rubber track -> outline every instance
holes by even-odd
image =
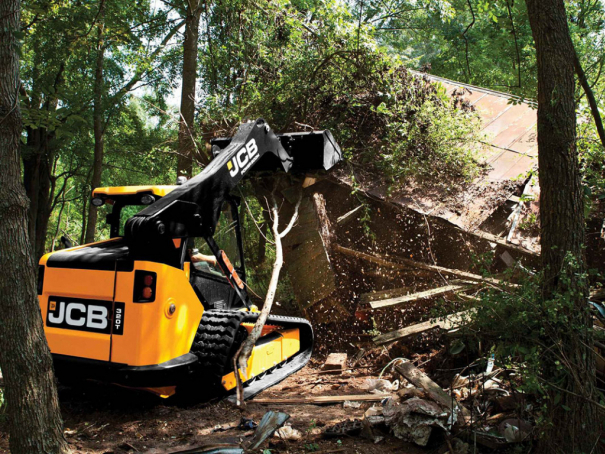
[[[212,377],[211,381],[215,384],[219,384],[225,370],[229,370],[230,366],[229,362],[235,353],[238,346],[234,344],[237,332],[245,317],[244,313],[239,311],[217,310],[207,310],[203,314],[200,324],[197,331],[190,351],[197,356],[204,375],[208,378]]]
[[[255,323],[260,313],[253,313],[229,310],[208,310],[204,312],[190,351],[198,357],[201,371],[207,380],[215,386],[220,386],[221,378],[233,370],[232,359],[245,336],[237,335],[241,323]],[[287,367],[282,364],[266,372],[267,377],[246,385],[245,398],[249,398],[266,388],[272,386],[301,368],[307,363],[311,355],[313,344],[313,333],[310,323],[303,318],[270,315],[267,320],[266,324],[275,325],[285,328],[299,328],[301,332],[301,350],[287,361],[293,363]],[[276,373],[279,368],[281,373]],[[262,386],[265,381],[267,386]]]

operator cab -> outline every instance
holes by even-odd
[[[175,248],[181,251],[175,255],[180,257],[180,263],[172,263],[187,272],[191,284],[204,309],[229,309],[244,306],[215,259],[210,247],[203,237],[192,237],[183,241],[175,240]],[[177,186],[127,186],[123,187],[108,187],[98,188],[93,191],[92,204],[98,207],[106,204],[111,206],[111,212],[106,215],[106,221],[110,228],[110,238],[123,237],[125,224],[128,219],[174,190]],[[245,272],[243,252],[243,244],[238,216],[239,198],[231,197],[223,203],[218,223],[215,230],[214,239],[220,249],[224,253],[243,282],[245,282]],[[202,259],[195,260],[195,256]]]
[[[178,186],[167,185],[162,186],[138,186],[108,187],[98,188],[93,191],[91,203],[97,207],[107,204],[112,206],[111,212],[107,214],[106,221],[110,228],[110,238],[114,238],[123,236],[123,231],[126,220],[147,206],[152,204],[174,190]]]

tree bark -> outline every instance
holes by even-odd
[[[569,32],[563,0],[526,0],[536,50],[538,74],[538,134],[542,265],[544,271],[543,296],[546,302],[558,295],[570,299],[573,307],[566,312],[570,329],[553,333],[554,342],[573,369],[565,376],[564,393],[556,406],[553,392],[550,402],[551,425],[547,426],[539,450],[543,452],[591,452],[598,434],[598,416],[595,407],[584,400],[594,397],[595,383],[594,356],[590,331],[592,320],[587,307],[587,290],[585,282],[580,275],[586,269],[583,250],[585,225],[583,195],[576,145],[576,118],[574,66],[575,52]],[[578,268],[569,272],[569,257],[578,261]],[[571,327],[586,327],[583,334]],[[552,364],[552,372],[556,371],[556,365]]]
[[[93,190],[101,185],[103,167],[104,145],[104,126],[103,105],[104,79],[103,73],[104,67],[104,55],[105,51],[104,38],[104,1],[101,0],[97,29],[98,38],[97,45],[97,53],[95,74],[93,117],[94,141],[94,153],[93,170],[91,184]],[[94,242],[98,211],[96,207],[89,203],[88,208],[88,218],[85,239],[85,243],[89,243]]]
[[[29,218],[29,237],[32,241],[34,254],[36,261],[46,252],[45,247],[49,219],[52,209],[52,198],[53,178],[51,165],[57,150],[51,145],[55,135],[55,131],[50,131],[45,127],[41,126],[36,128],[30,127],[26,128],[27,142],[22,153],[23,165],[23,176],[26,193],[30,201]],[[58,98],[54,95],[48,95],[44,104],[41,99],[31,100],[29,105],[37,105],[41,111],[49,113],[55,111],[58,106]],[[65,65],[61,64],[55,78],[54,88],[55,94],[64,80]]]
[[[193,158],[195,154],[195,141],[193,133],[194,127],[196,90],[198,41],[201,10],[199,1],[192,1],[188,3],[185,33],[183,45],[183,61],[182,86],[180,110],[180,118],[178,138],[178,149],[177,176],[183,176],[191,177],[192,173]],[[205,159],[207,155],[203,154],[198,159]],[[203,164],[209,163],[206,159]]]
[[[10,449],[13,454],[48,453],[62,453],[69,452],[62,430],[62,423],[50,354],[45,337],[36,294],[35,264],[28,235],[28,201],[21,179],[19,148],[22,125],[18,99],[19,77],[18,41],[13,32],[20,31],[20,2],[16,0],[3,0],[0,4],[0,165],[2,169],[0,173],[0,264],[2,271],[0,275],[0,363],[6,386],[6,396],[10,437]]]

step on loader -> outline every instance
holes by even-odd
[[[106,220],[110,227],[110,239],[57,251],[43,256],[39,264],[38,293],[45,331],[59,380],[72,383],[80,380],[93,379],[128,387],[146,389],[166,398],[174,394],[203,393],[212,396],[233,390],[237,384],[233,365],[233,356],[260,315],[248,298],[242,237],[238,217],[239,199],[230,192],[246,176],[259,172],[304,172],[328,170],[342,159],[342,153],[329,131],[276,135],[262,119],[241,125],[234,137],[212,140],[214,158],[200,174],[179,186],[137,186],[94,189],[92,203],[97,206],[107,204],[113,207]],[[313,344],[313,331],[308,321],[295,317],[270,316],[249,361],[248,378],[245,382],[245,397],[249,398],[300,369],[310,360]]]

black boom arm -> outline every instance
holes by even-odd
[[[251,169],[269,171],[283,170],[287,172],[292,169],[300,171],[319,170],[327,170],[342,159],[342,153],[329,131],[284,134],[277,136],[263,119],[242,124],[232,138],[217,139],[212,142],[221,151],[202,172],[128,220],[125,227],[125,237],[132,246],[147,244],[166,238],[182,238],[196,236],[211,237],[214,233],[224,201],[229,197],[229,193]]]

